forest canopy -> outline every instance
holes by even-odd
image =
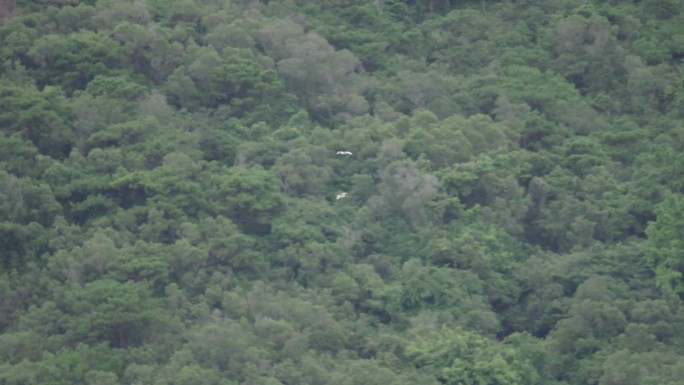
[[[470,1],[144,0],[0,0],[0,385],[23,384],[432,385],[679,385],[684,373],[684,2],[673,0],[474,0]]]

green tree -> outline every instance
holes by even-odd
[[[326,186],[329,184],[332,174],[331,168],[325,164],[326,155],[328,152],[325,148],[320,147],[316,148],[302,148],[296,149],[285,154],[277,160],[272,169],[279,174],[283,187],[284,192],[297,196],[308,195],[320,195],[325,193],[330,189]]]
[[[608,89],[620,87],[620,80],[625,78],[625,68],[614,64],[623,60],[625,54],[624,49],[618,44],[607,19],[597,15],[586,16],[579,14],[573,14],[557,22],[549,32],[549,38],[555,57],[553,64],[555,70],[574,83],[579,88],[590,92],[599,89]]]
[[[406,347],[406,353],[412,363],[417,367],[426,370],[436,370],[436,377],[443,384],[485,384],[500,385],[531,384],[538,383],[539,376],[536,369],[532,366],[528,358],[518,356],[517,352],[509,346],[497,343],[477,334],[463,330],[450,328],[443,326],[437,330],[421,333]]]
[[[684,272],[684,256],[682,252],[684,245],[681,235],[684,230],[684,223],[680,219],[684,212],[684,199],[679,195],[671,194],[656,206],[655,212],[657,217],[655,221],[649,223],[646,232],[648,239],[646,251],[649,263],[655,274],[657,286],[665,290],[673,290],[680,295],[684,292],[684,283],[682,279]]]
[[[165,83],[165,89],[171,105],[192,110],[200,108],[215,108],[222,106],[231,116],[240,117],[250,116],[257,120],[266,120],[270,117],[279,118],[278,114],[287,114],[290,110],[292,98],[284,92],[284,86],[267,64],[250,49],[227,47],[220,53],[211,47],[199,47],[193,54],[187,65],[177,67]]]
[[[159,307],[158,300],[152,297],[149,287],[146,283],[129,281],[121,283],[105,278],[89,283],[78,289],[74,292],[72,302],[67,304],[70,317],[68,326],[70,334],[74,340],[88,342],[108,342],[112,347],[124,348],[142,345],[147,338],[147,329],[152,326],[152,321],[158,318],[161,311]]]
[[[362,114],[368,110],[368,103],[363,94],[370,86],[369,79],[360,74],[361,63],[350,50],[335,50],[326,39],[314,33],[304,33],[303,28],[288,18],[262,28],[260,39],[268,54],[276,61],[278,72],[284,79],[288,89],[297,96],[306,107],[311,115],[324,121],[336,116],[343,119]]]
[[[37,39],[27,54],[37,82],[40,86],[51,85],[61,86],[69,95],[76,90],[84,89],[88,82],[99,74],[113,74],[125,72],[122,66],[129,52],[105,33],[99,33],[88,30],[81,30],[65,36],[54,34],[47,34]]]
[[[69,123],[71,119],[69,106],[65,103],[61,89],[53,87],[45,87],[41,92],[33,85],[17,85],[0,80],[0,123],[3,127],[3,132],[7,135],[18,133],[23,140],[30,141],[43,154],[58,158],[62,158],[68,155],[73,140],[73,136],[69,129]]]
[[[255,232],[262,233],[270,230],[269,222],[283,211],[283,200],[280,194],[280,187],[274,173],[258,167],[248,168],[234,167],[226,170],[224,175],[216,176],[209,181],[208,196],[217,213],[224,214],[248,232]]]

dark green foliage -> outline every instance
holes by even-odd
[[[500,385],[534,384],[541,383],[537,371],[527,357],[519,357],[517,351],[513,348],[491,340],[476,334],[461,330],[444,327],[435,331],[423,331],[407,347],[407,354],[411,362],[419,368],[429,369],[433,368],[437,369],[436,377],[443,384],[477,384],[482,383]]]
[[[202,107],[207,108],[229,108],[227,112],[232,116],[241,117],[250,116],[254,118],[271,120],[277,118],[279,114],[288,113],[291,107],[292,96],[284,92],[282,82],[273,70],[268,68],[250,49],[228,47],[219,54],[213,47],[203,47],[197,49],[188,60],[188,64],[177,68],[169,77],[164,86],[167,95],[171,104],[177,107],[192,110]]]
[[[0,2],[0,384],[125,384],[318,385],[335,384],[574,385],[679,385],[684,374],[684,243],[684,95],[682,65],[684,54],[684,3],[673,0],[613,1],[602,0],[330,1],[286,0],[183,1],[131,0]]]
[[[68,127],[71,117],[70,111],[59,88],[48,86],[41,92],[32,85],[14,84],[3,80],[0,84],[0,123],[4,134],[8,136],[15,134],[24,140],[30,142],[43,154],[58,158],[62,158],[68,154],[73,140],[73,134]]]
[[[670,195],[656,207],[656,221],[650,223],[646,230],[648,241],[646,250],[649,262],[655,272],[657,285],[665,289],[672,289],[679,294],[684,293],[684,285],[681,280],[684,272],[684,255],[682,255],[681,235],[684,230],[679,218],[684,209],[684,202],[680,196]]]
[[[88,31],[78,31],[64,37],[54,34],[49,34],[37,39],[27,53],[29,60],[28,67],[31,73],[35,71],[35,78],[38,85],[42,87],[48,84],[60,86],[69,93],[79,89],[85,88],[86,84],[97,75],[104,74],[114,74],[123,72],[124,57],[129,53],[115,41],[106,35]]]
[[[86,342],[99,341],[108,341],[111,346],[121,348],[138,345],[144,342],[147,334],[146,329],[150,327],[157,311],[157,301],[153,299],[147,286],[143,283],[138,283],[130,281],[123,283],[104,278],[85,285],[70,295],[72,303],[68,304],[67,314],[71,317],[67,324],[69,339]]]

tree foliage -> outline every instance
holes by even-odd
[[[21,2],[0,0],[0,384],[363,384],[558,385],[679,384],[684,373],[684,243],[684,129],[683,53],[684,2],[672,0],[622,1],[410,1],[388,0],[82,1],[60,0]]]

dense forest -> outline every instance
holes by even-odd
[[[684,377],[684,2],[675,0],[65,0],[0,1],[0,385],[54,384],[298,385],[681,385]]]

